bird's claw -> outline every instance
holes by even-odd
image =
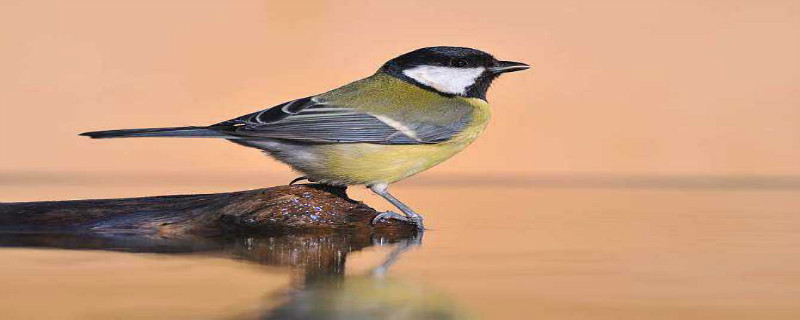
[[[378,214],[377,216],[372,219],[372,224],[374,225],[379,223],[380,221],[385,220],[393,219],[405,222],[408,222],[416,225],[419,230],[424,230],[424,227],[421,216],[418,215],[410,217],[390,211],[386,211]]]
[[[373,225],[377,224],[382,220],[386,220],[393,219],[401,221],[407,222],[411,221],[405,216],[391,211],[387,211],[380,213],[372,219],[372,223]]]

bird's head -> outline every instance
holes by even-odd
[[[503,73],[525,70],[531,67],[524,63],[509,61],[499,61],[489,54],[479,50],[462,47],[449,47],[442,46],[423,48],[404,54],[389,61],[380,68],[379,72],[383,72],[428,90],[450,96],[460,96],[486,99],[486,93],[493,80]]]

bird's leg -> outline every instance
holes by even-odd
[[[373,225],[382,219],[393,218],[399,220],[406,221],[410,221],[416,225],[420,230],[424,230],[423,220],[422,216],[404,204],[388,192],[388,185],[384,184],[377,184],[369,186],[369,187],[373,192],[381,196],[403,212],[404,216],[398,214],[390,211],[385,212],[380,214],[373,219]]]
[[[292,185],[296,183],[297,182],[304,180],[308,180],[309,179],[305,176],[301,176],[299,177],[294,179],[288,184],[291,185]]]

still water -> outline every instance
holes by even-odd
[[[410,183],[397,186],[393,193],[426,215],[429,231],[414,237],[393,239],[340,235],[310,236],[268,236],[210,239],[193,241],[62,234],[0,234],[0,317],[4,319],[754,319],[800,319],[800,187],[782,184],[753,185],[654,183],[636,183],[624,180],[618,183]],[[205,186],[81,184],[56,186],[30,182],[0,184],[1,201],[103,197],[209,192]],[[377,198],[357,189],[350,195],[380,209],[388,208]]]

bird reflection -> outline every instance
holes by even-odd
[[[423,233],[401,234],[379,234],[360,232],[333,232],[329,233],[308,233],[241,235],[212,238],[185,238],[175,239],[133,234],[118,234],[0,233],[0,247],[39,247],[73,249],[88,249],[171,254],[205,254],[249,261],[264,265],[288,268],[294,273],[291,286],[278,294],[277,299],[283,302],[276,307],[263,312],[261,319],[461,319],[466,317],[450,299],[423,286],[402,281],[389,276],[389,270],[408,251],[421,246]],[[374,246],[390,246],[391,250],[382,262],[363,274],[345,276],[346,259],[349,254]],[[275,300],[277,294],[271,293],[268,298]]]
[[[421,233],[416,236],[397,240],[393,249],[379,265],[362,275],[345,276],[340,272],[328,274],[328,277],[317,277],[310,279],[302,286],[287,293],[288,300],[281,305],[265,313],[263,319],[420,319],[461,319],[468,318],[448,297],[422,286],[389,278],[388,273],[391,266],[401,258],[402,254],[421,244]]]

